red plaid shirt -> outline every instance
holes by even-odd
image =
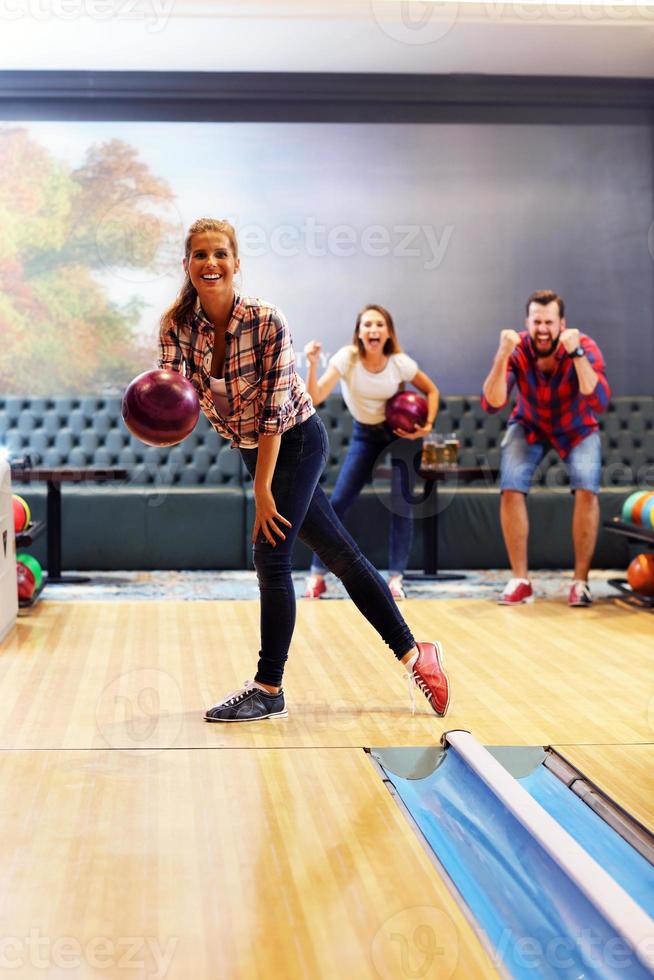
[[[526,431],[529,444],[547,440],[564,459],[573,447],[599,427],[596,416],[606,409],[611,393],[605,374],[605,365],[600,349],[590,337],[580,334],[580,342],[591,365],[599,377],[592,394],[585,396],[580,393],[574,359],[570,358],[561,344],[555,349],[555,370],[548,376],[538,366],[538,361],[533,353],[527,330],[520,333],[520,342],[509,359],[507,367],[507,399],[503,406],[492,407],[482,394],[482,406],[489,414],[498,411],[507,403],[513,387],[517,385],[517,400],[509,422],[521,424]]]
[[[274,306],[257,299],[237,296],[232,316],[225,334],[226,348],[224,371],[225,384],[231,412],[225,419],[217,413],[210,387],[210,375],[213,352],[214,327],[206,318],[199,302],[188,323],[161,332],[159,368],[177,371],[186,376],[198,391],[202,410],[216,430],[236,447],[256,448],[259,434],[281,434],[310,417],[315,410],[303,382],[295,372],[295,360],[291,336],[284,315]]]

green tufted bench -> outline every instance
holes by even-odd
[[[29,453],[35,466],[124,466],[130,473],[128,481],[116,485],[66,486],[63,492],[63,548],[66,569],[126,569],[251,568],[250,530],[254,513],[251,482],[237,452],[213,431],[203,415],[193,433],[177,448],[153,449],[144,446],[129,434],[121,421],[119,396],[72,398],[15,397],[0,399],[0,442],[13,454]],[[626,494],[636,487],[654,487],[654,397],[614,398],[601,421],[604,468],[600,501],[602,521],[618,515]],[[507,567],[500,527],[498,489],[474,485],[441,492],[442,518],[439,522],[439,561],[442,568]],[[572,560],[570,520],[573,508],[564,468],[553,451],[544,458],[528,501],[531,524],[530,565],[534,568],[570,567]],[[456,431],[461,439],[461,464],[499,466],[500,446],[510,409],[492,416],[482,412],[479,397],[444,397],[436,427],[441,432]],[[377,567],[386,567],[389,495],[386,481],[375,481],[355,503],[345,522]],[[321,482],[327,491],[333,486],[351,439],[352,421],[339,395],[333,395],[319,409],[329,435],[330,454]],[[595,567],[625,567],[629,559],[629,545],[620,536],[601,533],[594,561]],[[30,501],[36,518],[45,516],[45,487],[35,484],[20,490]],[[416,520],[411,565],[422,567],[422,549],[420,520]],[[295,562],[299,568],[308,566],[308,550],[298,544]],[[42,539],[33,552],[45,561]]]
[[[13,455],[29,454],[35,466],[122,466],[131,474],[125,483],[99,486],[67,485],[62,494],[64,568],[84,569],[122,569],[243,568],[245,559],[244,494],[240,456],[211,427],[203,416],[184,444],[164,450],[146,447],[128,433],[122,422],[119,396],[67,398],[7,398],[0,401],[0,440]],[[29,500],[36,519],[45,517],[45,487],[35,484],[16,489]],[[32,549],[41,562],[46,560],[42,538]]]

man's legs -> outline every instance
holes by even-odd
[[[501,495],[500,519],[504,540],[508,555],[513,577],[520,579],[528,579],[527,549],[529,526],[525,494],[519,491],[511,490],[504,490]]]
[[[526,500],[535,470],[544,455],[545,447],[542,443],[527,443],[525,430],[519,424],[513,424],[508,427],[501,449],[501,472],[500,477],[501,497],[500,516],[503,535],[514,579],[528,580],[527,550],[529,527]]]
[[[594,551],[599,527],[599,504],[597,495],[593,491],[579,489],[575,491],[572,531],[575,560],[574,579],[580,581],[587,581]]]
[[[575,494],[572,528],[572,532],[575,561],[574,578],[576,582],[587,582],[599,527],[599,503],[598,498],[601,468],[601,447],[599,433],[595,431],[573,447],[565,461],[569,475],[571,488]]]

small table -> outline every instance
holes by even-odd
[[[80,576],[62,576],[61,559],[62,552],[61,539],[61,483],[89,481],[101,483],[111,480],[125,479],[129,473],[123,468],[33,468],[11,470],[12,483],[47,482],[47,562],[48,582],[63,584],[73,584],[89,581],[88,577]]]
[[[484,466],[457,466],[445,465],[437,468],[427,470],[423,469],[418,470],[419,475],[424,481],[420,503],[431,502],[423,521],[423,571],[405,573],[404,578],[415,581],[451,581],[465,579],[466,575],[454,573],[442,573],[438,571],[438,487],[440,483],[449,481],[468,484],[475,480],[485,479],[488,484],[495,481],[499,472],[498,467]]]

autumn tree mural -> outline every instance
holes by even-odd
[[[80,167],[72,170],[32,139],[25,127],[0,128],[0,312],[0,390],[4,394],[36,394],[97,393],[120,389],[135,374],[153,365],[153,346],[139,338],[136,329],[143,304],[135,286],[133,297],[119,305],[110,300],[106,284],[107,275],[123,275],[126,279],[137,270],[157,274],[180,242],[170,186],[149,172],[135,148],[118,139],[90,146]]]

